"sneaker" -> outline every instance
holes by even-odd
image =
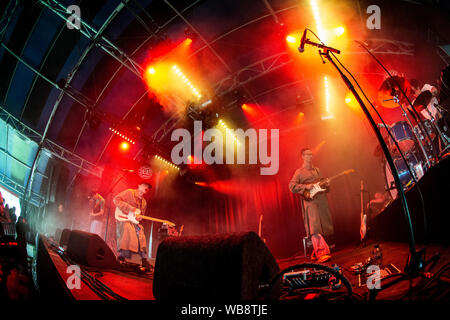
[[[327,254],[323,255],[319,258],[318,258],[317,262],[322,263],[330,260],[331,258],[331,256],[329,255],[325,255]]]

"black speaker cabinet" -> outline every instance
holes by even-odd
[[[55,231],[55,233],[54,238],[55,242],[60,243],[62,233],[62,229],[58,228]]]
[[[87,266],[103,268],[112,268],[116,266],[116,257],[105,241],[96,234],[77,230],[72,230],[69,239],[67,247],[67,251],[72,258],[78,263]]]
[[[60,243],[58,244],[62,247],[66,246],[67,247],[69,240],[71,232],[71,230],[66,228],[65,229],[64,228],[59,236],[59,240],[56,239],[58,235],[58,230],[60,230],[61,229],[57,229],[55,233],[55,240]]]
[[[258,299],[261,293],[260,286],[269,283],[279,271],[279,267],[274,258],[260,237],[254,232],[237,233],[199,236],[169,237],[162,241],[157,251],[154,274],[153,293],[157,300],[179,300],[186,299],[217,300],[221,299],[248,300]]]

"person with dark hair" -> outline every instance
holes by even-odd
[[[16,208],[17,207],[13,207],[9,209],[9,217],[11,221],[11,222],[16,223],[17,219],[17,215],[15,214]]]
[[[307,237],[310,237],[314,248],[312,259],[316,259],[321,263],[327,261],[331,258],[329,247],[323,236],[333,236],[334,231],[331,214],[328,205],[328,201],[325,193],[319,193],[311,200],[307,200],[302,197],[302,203],[303,219]],[[313,154],[309,148],[302,148],[301,153],[303,161],[303,166],[297,169],[289,183],[289,188],[292,193],[303,194],[305,190],[311,190],[314,182],[321,178],[320,170],[316,167],[314,167],[312,162]],[[327,179],[324,184],[329,188],[329,182]]]
[[[9,217],[9,207],[7,203],[5,206],[5,199],[3,198],[1,198],[0,203],[0,222],[6,223],[10,222]]]
[[[89,213],[90,223],[90,232],[97,234],[101,237],[103,226],[103,217],[105,205],[105,200],[96,190],[92,190],[89,194],[88,198],[90,211]]]
[[[1,191],[0,194],[0,220],[4,220],[5,219],[4,216],[5,209],[4,204],[5,204],[5,200],[2,196]]]
[[[9,204],[6,204],[4,208],[4,214],[3,214],[5,218],[6,218],[8,222],[12,222],[10,220],[10,211]]]
[[[147,203],[143,196],[148,193],[151,188],[150,183],[143,181],[138,184],[138,189],[128,189],[120,193],[114,197],[113,202],[116,206],[116,221],[117,243],[117,247],[119,254],[119,260],[130,259],[132,258],[132,253],[138,254],[142,258],[144,263],[147,250],[146,241],[143,227],[140,223],[136,224],[128,220],[126,220],[130,211],[137,215],[141,214],[144,215],[147,207]],[[120,209],[120,216],[124,217],[125,219],[117,219],[117,209]],[[139,222],[143,219],[136,215],[136,220]]]

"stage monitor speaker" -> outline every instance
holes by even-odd
[[[65,300],[69,301],[74,300],[71,290],[68,289],[67,285],[61,276],[56,266],[50,253],[51,251],[50,246],[47,240],[44,236],[37,234],[35,239],[36,249],[35,272],[35,276],[33,276],[33,280],[35,280],[37,284],[37,290],[39,293],[39,298],[51,299],[50,301],[56,302],[57,301]]]
[[[100,238],[97,234],[76,230],[72,230],[68,242],[67,251],[72,258],[78,263],[87,266],[102,268],[114,268],[116,265],[116,258],[114,254],[102,238]]]
[[[261,292],[260,286],[267,284],[279,273],[279,267],[274,258],[260,237],[254,232],[238,233],[198,236],[169,237],[162,241],[157,251],[154,274],[153,293],[157,300],[177,300],[186,299],[217,300],[221,299],[232,300],[251,300],[260,298]]]
[[[58,228],[55,231],[55,233],[54,238],[55,242],[60,243],[60,241],[62,233],[62,229]]]
[[[55,240],[60,243],[58,244],[62,247],[67,246],[69,241],[70,235],[72,231],[69,229],[66,228],[62,230],[58,241],[57,237],[58,231],[59,230],[61,229],[57,229],[55,233]]]
[[[59,160],[54,160],[49,163],[50,168],[47,194],[49,202],[53,202],[58,204],[63,203],[66,195],[66,190],[70,172],[66,165]]]

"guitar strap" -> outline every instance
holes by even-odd
[[[133,194],[136,200],[136,202],[138,206],[138,208],[141,212],[141,214],[143,214],[142,209],[143,198],[139,198],[136,194],[136,190]]]
[[[138,225],[134,225],[137,239],[138,245],[138,253],[142,256],[141,248],[140,239],[139,235],[141,228],[140,224],[136,224]],[[142,211],[143,202],[143,198],[140,198],[135,195],[137,194],[134,194],[138,208],[141,212],[141,214],[145,214]]]
[[[319,177],[319,172],[317,168],[318,167],[314,167],[314,171],[315,170],[318,177]]]

